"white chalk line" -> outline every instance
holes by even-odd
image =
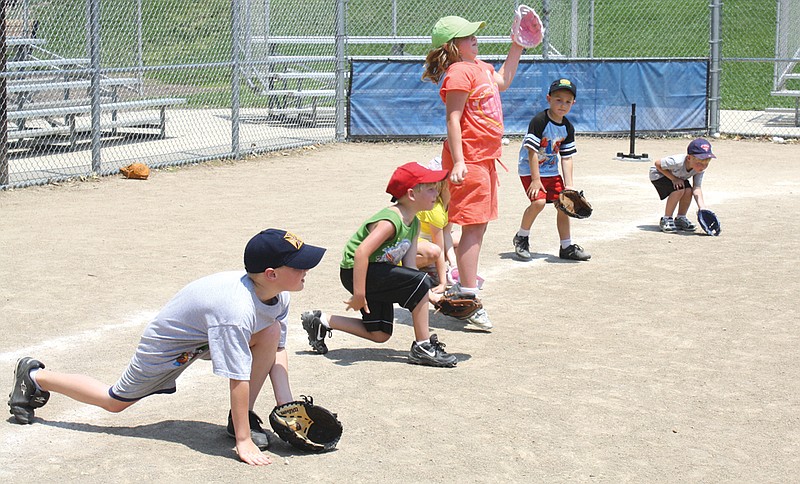
[[[22,356],[35,355],[54,349],[63,350],[67,350],[75,348],[88,342],[93,342],[105,338],[107,334],[124,329],[139,326],[143,327],[155,316],[156,312],[152,311],[142,311],[129,316],[121,323],[106,324],[99,327],[84,331],[50,339],[31,346],[18,348],[11,352],[0,353],[0,363],[12,363]]]

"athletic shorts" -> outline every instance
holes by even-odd
[[[651,180],[659,195],[661,200],[666,199],[672,192],[676,191],[673,183],[668,177],[664,176],[656,180]],[[684,189],[688,188],[692,188],[690,180],[686,179],[688,180],[683,180]]]
[[[187,367],[198,359],[210,359],[210,350],[207,344],[191,352],[185,352],[178,355],[167,355],[159,356],[156,363],[154,355],[142,356],[137,352],[132,358],[128,366],[121,377],[108,391],[109,395],[114,399],[125,402],[135,401],[154,394],[171,394],[176,392],[176,380]],[[143,358],[150,360],[146,364]]]
[[[448,181],[451,198],[449,208],[449,222],[460,225],[474,225],[487,223],[498,218],[498,192],[499,182],[494,158],[475,162],[467,163],[468,172],[460,186]],[[449,150],[442,150],[443,169],[452,170],[453,162]]]
[[[428,291],[434,286],[430,277],[425,273],[418,270],[386,263],[370,263],[367,270],[366,289],[366,300],[371,312],[367,313],[361,309],[362,319],[367,331],[373,332],[380,331],[389,335],[393,333],[394,311],[393,303],[397,303],[405,309],[412,310],[424,299],[428,297]],[[344,287],[352,294],[353,290],[353,269],[340,268],[340,279]]]
[[[547,203],[552,203],[557,199],[559,194],[564,190],[563,178],[559,175],[555,176],[547,177],[541,177],[540,179],[546,192],[538,191],[534,199],[530,199],[531,201],[545,199]],[[528,194],[528,190],[532,182],[532,176],[528,175],[524,176],[519,176],[526,194]]]
[[[210,360],[211,356],[209,344],[204,345],[185,351],[177,350],[173,353],[154,353],[150,351],[143,352],[140,345],[120,378],[108,391],[109,395],[114,399],[126,402],[136,401],[145,397],[156,394],[171,394],[176,392],[176,380],[186,368],[199,359]],[[277,348],[285,348],[287,329],[286,321],[280,320],[280,335]]]

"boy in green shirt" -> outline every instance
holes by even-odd
[[[416,268],[416,247],[419,234],[419,221],[416,216],[417,212],[432,209],[439,195],[439,185],[449,173],[445,170],[431,170],[415,161],[396,168],[386,189],[395,203],[383,209],[365,221],[346,244],[340,268],[340,278],[344,286],[352,295],[347,304],[347,309],[361,311],[362,318],[328,315],[319,310],[302,313],[301,319],[313,350],[322,355],[328,351],[325,339],[334,330],[339,330],[379,343],[387,342],[393,332],[394,311],[393,304],[397,303],[411,311],[415,337],[409,355],[409,363],[440,367],[454,367],[457,362],[456,357],[445,352],[443,343],[438,341],[437,335],[429,333],[428,303],[442,296],[433,294],[430,290],[434,285],[430,277]]]

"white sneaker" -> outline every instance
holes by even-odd
[[[465,320],[467,323],[473,326],[477,329],[484,331],[489,331],[493,328],[493,324],[489,319],[485,309],[481,308]]]

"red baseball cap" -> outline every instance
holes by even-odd
[[[447,176],[448,170],[432,170],[416,162],[409,162],[399,167],[394,171],[386,189],[386,192],[393,196],[392,201],[399,199],[407,193],[407,190],[412,188],[419,184],[428,183],[435,183],[444,180]]]

